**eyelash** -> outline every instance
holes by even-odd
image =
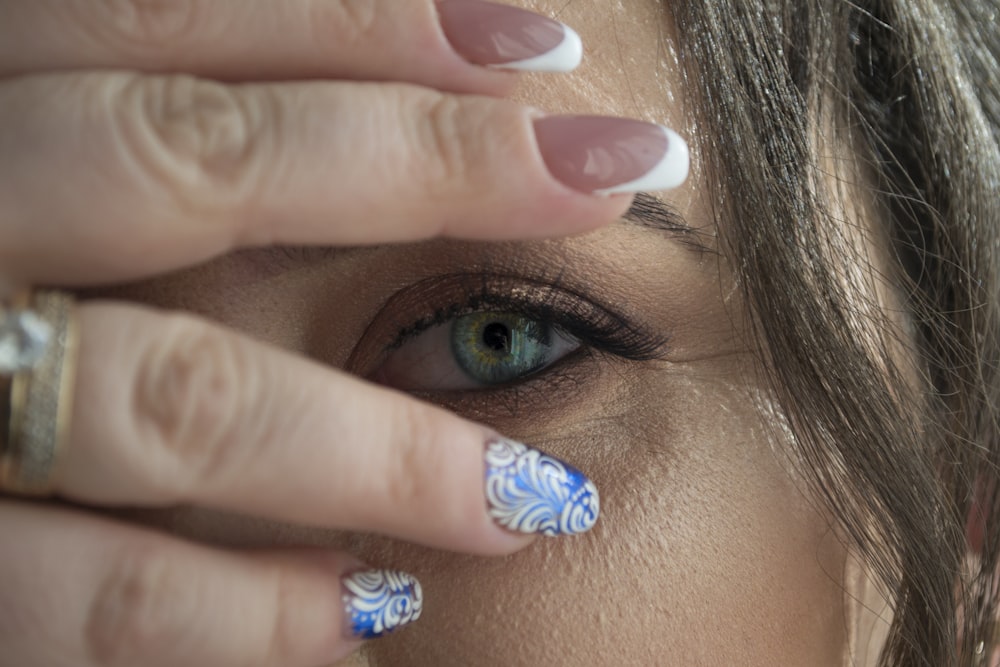
[[[489,310],[513,312],[550,324],[577,340],[586,348],[631,361],[646,361],[666,357],[668,340],[634,323],[626,317],[565,288],[558,280],[542,283],[496,276],[481,276],[479,288],[473,292],[468,291],[456,302],[399,329],[393,342],[386,348],[386,352],[397,349],[408,341],[432,327],[440,325],[467,314]],[[508,283],[508,289],[503,289],[497,283]],[[532,294],[525,294],[526,289],[530,289]]]

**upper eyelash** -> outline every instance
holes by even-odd
[[[632,322],[625,316],[598,305],[583,296],[562,288],[557,281],[540,283],[495,276],[482,276],[479,288],[465,295],[463,300],[442,308],[400,329],[387,351],[397,349],[409,340],[430,328],[467,314],[489,310],[504,310],[519,313],[534,319],[552,324],[589,347],[627,360],[644,361],[664,358],[667,353],[668,338],[649,331]],[[526,295],[518,296],[509,289],[505,291],[489,284],[489,279],[506,281],[521,287],[531,285],[535,291],[545,291],[546,299],[530,298]]]

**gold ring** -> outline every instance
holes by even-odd
[[[25,495],[44,496],[51,490],[51,478],[57,455],[68,434],[72,405],[77,335],[73,312],[73,298],[66,293],[55,291],[21,292],[9,306],[0,310],[0,491]]]

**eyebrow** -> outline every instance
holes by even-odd
[[[648,193],[640,192],[635,197],[632,205],[623,217],[627,221],[641,227],[665,233],[676,238],[678,241],[696,251],[714,253],[718,251],[710,244],[711,236],[691,225],[687,221],[676,208]]]

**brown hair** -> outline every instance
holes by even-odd
[[[971,665],[993,645],[998,603],[996,576],[1000,554],[1000,368],[1000,146],[1000,0],[674,0],[667,4],[674,17],[679,54],[694,101],[703,163],[712,179],[722,242],[750,308],[767,373],[794,435],[796,457],[848,540],[891,595],[893,623],[880,660],[882,665]],[[850,171],[862,188],[878,233],[885,235],[886,256],[874,264],[858,245],[845,242],[845,223],[819,185],[830,180],[816,138],[831,134],[853,159]],[[871,277],[884,275],[905,315],[896,317],[885,304],[872,308]],[[965,526],[973,513],[988,517],[982,547],[970,548]],[[845,262],[866,268],[861,277],[843,269]]]

